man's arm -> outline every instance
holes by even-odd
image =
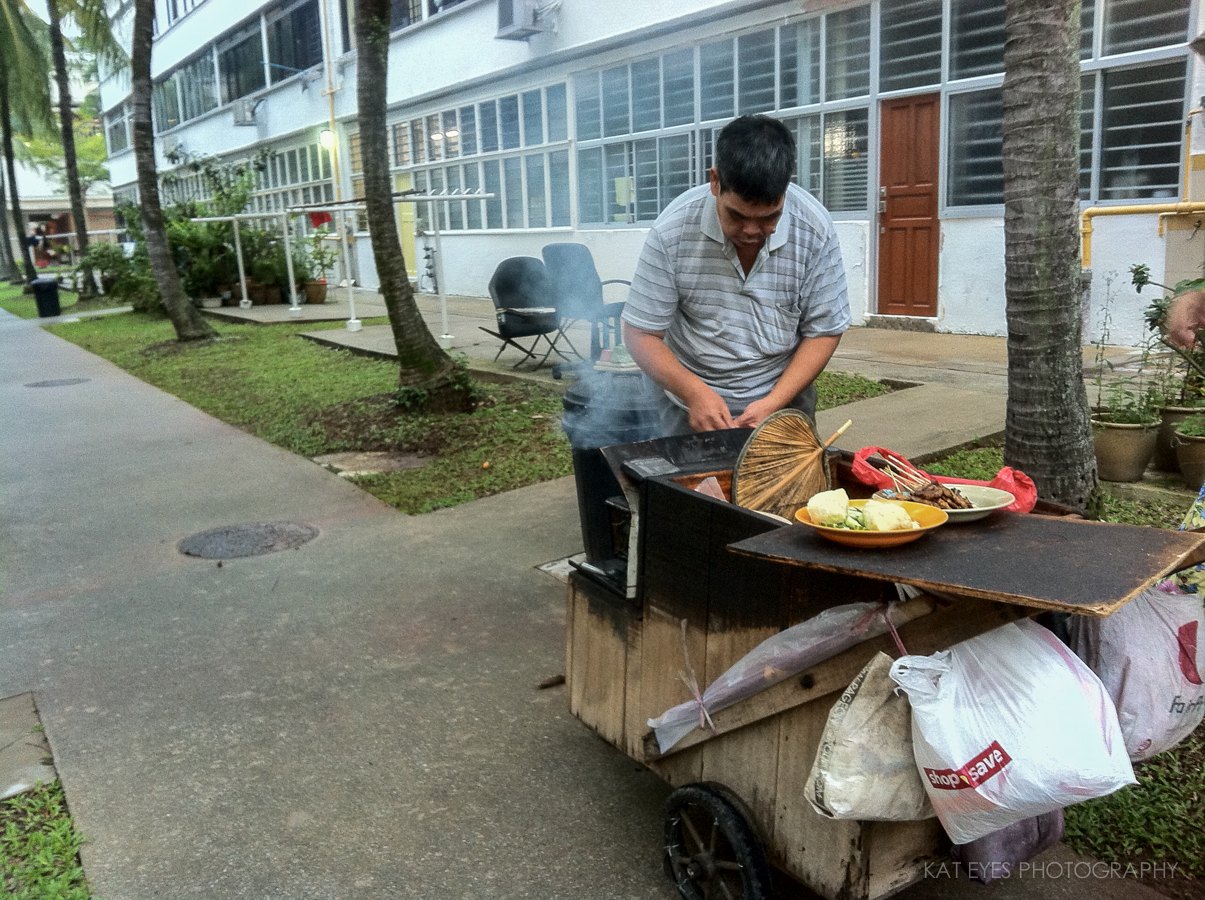
[[[825,367],[839,344],[841,335],[803,338],[787,367],[767,396],[749,404],[734,423],[734,427],[755,427],[771,414],[783,408],[801,391],[810,385]]]
[[[624,321],[622,325],[623,340],[630,354],[645,374],[658,385],[680,398],[688,406],[689,424],[694,431],[707,431],[734,427],[727,405],[705,382],[687,369],[664,343],[664,333],[645,330]]]
[[[1166,327],[1168,340],[1172,343],[1185,349],[1191,349],[1196,339],[1197,328],[1205,327],[1205,291],[1193,291],[1177,297],[1173,300],[1168,310]]]

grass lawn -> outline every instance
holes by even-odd
[[[1149,882],[1150,886],[1173,897],[1195,900],[1205,899],[1205,724],[1177,747],[1133,768],[1139,783],[1105,797],[1068,807],[1065,811],[1067,843],[1073,850],[1110,862],[1132,863],[1151,862],[1178,863],[1177,878]],[[1105,521],[1176,529],[1192,502],[1188,497],[1181,501],[1128,501],[1109,497],[1105,502]],[[961,451],[925,467],[928,472],[989,481],[1004,463],[1002,449],[990,447]]]
[[[35,302],[32,295],[23,295],[23,285],[11,285],[7,282],[0,280],[0,308],[5,310],[21,318],[36,318],[38,314]],[[77,294],[59,289],[60,309],[65,312],[77,303]]]
[[[0,802],[0,896],[14,900],[88,900],[91,896],[77,855],[83,839],[75,829],[68,812],[60,783],[40,787],[34,790]]]

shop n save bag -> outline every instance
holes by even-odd
[[[912,706],[913,746],[916,764],[934,809],[954,843],[966,844],[1017,821],[1111,793],[1135,781],[1114,707],[1099,678],[1050,632],[1025,618],[927,657],[903,656],[892,665],[891,676],[907,693]]]

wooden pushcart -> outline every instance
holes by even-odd
[[[698,728],[663,754],[646,722],[692,696],[678,676],[688,656],[702,689],[768,636],[838,604],[897,599],[896,583],[914,585],[926,593],[897,607],[892,617],[910,654],[929,654],[1024,616],[1050,611],[1106,616],[1163,576],[1205,558],[1203,535],[1087,522],[1048,506],[1046,515],[1000,513],[972,526],[947,526],[912,544],[889,551],[854,550],[827,543],[799,525],[789,526],[693,490],[704,477],[714,474],[727,491],[732,470],[684,471],[663,441],[603,450],[620,480],[631,515],[628,583],[623,591],[578,571],[569,580],[565,674],[571,712],[619,750],[650,768],[676,788],[665,806],[664,864],[683,897],[770,897],[771,865],[830,900],[885,897],[920,879],[928,863],[944,858],[950,844],[937,820],[895,823],[826,820],[805,800],[805,785],[830,708],[839,693],[879,649],[896,655],[889,636],[870,640],[714,715],[715,732]],[[832,458],[833,479],[855,497],[870,493],[849,474],[848,453]]]

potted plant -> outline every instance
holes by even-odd
[[[314,231],[309,238],[309,258],[314,270],[318,275],[318,280],[308,282],[305,287],[308,303],[325,303],[327,291],[327,273],[333,269],[338,259],[338,252],[331,244],[329,231],[325,228]]]
[[[1092,416],[1092,428],[1100,480],[1119,482],[1132,482],[1140,480],[1153,455],[1159,431],[1158,411],[1162,399],[1153,386],[1144,387],[1127,379],[1113,382],[1103,393],[1098,393],[1098,401]]]
[[[1139,293],[1147,284],[1164,289],[1163,295],[1155,299],[1144,311],[1147,326],[1164,350],[1162,356],[1165,362],[1161,377],[1161,389],[1165,399],[1160,408],[1161,425],[1153,461],[1156,468],[1162,471],[1174,472],[1179,470],[1174,442],[1174,432],[1177,425],[1205,406],[1205,350],[1198,341],[1191,350],[1185,350],[1166,342],[1166,315],[1172,300],[1181,294],[1205,287],[1205,279],[1185,279],[1170,287],[1151,280],[1148,265],[1138,264],[1130,268],[1132,281]]]
[[[1186,486],[1197,491],[1205,480],[1205,415],[1199,412],[1188,417],[1178,424],[1174,431],[1175,448],[1179,467],[1184,479]]]
[[[262,289],[259,302],[270,304],[277,304],[281,302],[281,287],[288,283],[287,265],[282,242],[275,240],[269,242],[251,263],[251,273],[257,286]],[[256,300],[256,290],[249,287],[253,300]]]

